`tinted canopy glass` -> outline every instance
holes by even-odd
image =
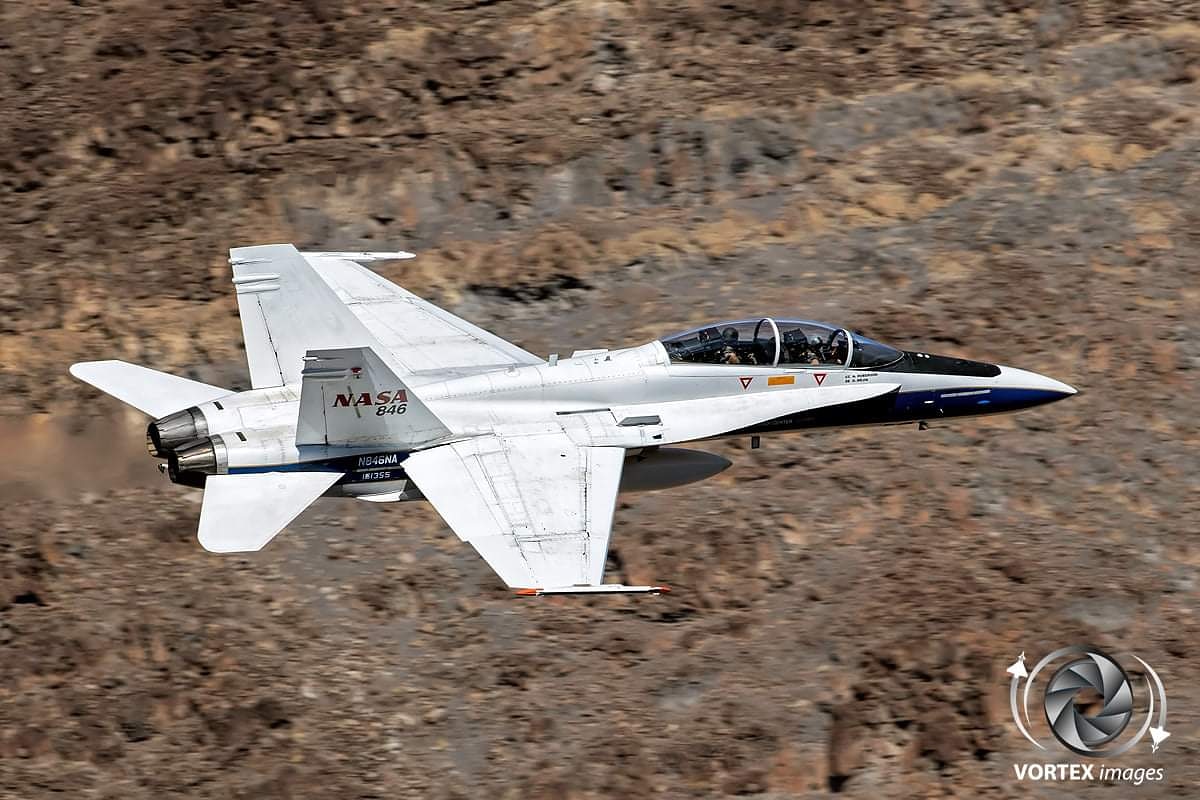
[[[805,320],[765,318],[725,321],[698,327],[661,339],[672,362],[757,366],[879,368],[903,358],[902,352],[856,333],[828,324]]]
[[[844,366],[849,355],[849,339],[846,330],[829,325],[805,320],[781,319],[776,321],[781,337],[781,351],[779,364],[790,366],[822,366],[829,367]]]
[[[775,363],[776,351],[776,333],[772,321],[766,318],[728,321],[699,327],[666,337],[661,340],[673,362],[771,366]]]
[[[853,353],[850,366],[854,368],[876,369],[889,365],[903,358],[903,352],[889,346],[865,337],[854,331],[851,335],[853,340]]]

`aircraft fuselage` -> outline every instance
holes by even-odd
[[[658,341],[634,348],[585,352],[542,364],[477,371],[448,377],[413,374],[408,384],[453,432],[430,445],[497,432],[565,430],[577,443],[621,447],[638,458],[627,461],[622,491],[657,488],[705,479],[729,464],[712,454],[668,447],[690,441],[844,426],[900,424],[1017,411],[1071,396],[1076,390],[1059,381],[1025,370],[911,352],[896,364],[879,369],[820,366],[673,363]],[[392,501],[422,499],[402,469],[408,452],[385,443],[352,447],[296,444],[298,385],[242,392],[196,407],[206,439],[198,445],[209,468],[190,470],[187,449],[167,452],[173,480],[202,486],[204,472],[236,474],[272,471],[327,469],[346,474],[328,493]],[[401,405],[397,394],[347,392],[333,395],[332,405],[360,415],[395,413]],[[826,403],[840,392],[845,402]]]

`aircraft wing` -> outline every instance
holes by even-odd
[[[425,301],[351,261],[351,257],[370,258],[380,255],[401,257],[409,254],[302,253],[289,244],[231,248],[230,255],[252,386],[258,388],[298,383],[305,353],[309,350],[371,347],[400,375],[427,370],[472,369],[543,363],[540,358]]]
[[[307,350],[351,347],[371,347],[376,341],[355,315],[349,311],[339,297],[321,278],[295,247],[289,244],[231,248],[230,256],[252,385],[255,389],[298,383]]]
[[[365,327],[388,349],[391,360],[405,372],[534,364],[545,363],[542,359],[420,298],[349,259],[317,254],[306,254],[307,260]]]
[[[471,544],[508,586],[542,590],[573,588],[581,592],[599,585],[603,576],[612,521],[625,452],[621,447],[578,446],[560,432],[522,435],[488,435],[413,453],[404,463],[405,470],[459,538]],[[636,591],[634,586],[610,588]]]

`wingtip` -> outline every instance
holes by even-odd
[[[397,260],[406,260],[416,258],[416,254],[408,251],[303,251],[302,256],[314,258],[336,258],[363,263],[367,262]]]
[[[69,366],[68,373],[77,380],[88,384],[108,394],[112,394],[101,383],[106,371],[111,369],[116,365],[123,365],[128,366],[128,362],[124,362],[118,359],[104,359],[100,360],[73,363]]]
[[[78,379],[87,382],[86,374],[87,368],[91,367],[119,363],[115,360],[110,359],[108,360],[102,360],[82,362],[77,362],[70,365],[68,369],[69,374]]]
[[[513,588],[515,595],[525,597],[552,595],[583,595],[606,594],[649,594],[654,595],[667,594],[671,593],[671,587],[664,585],[642,586],[628,586],[621,584],[601,584],[597,585],[577,585],[557,587],[524,588]]]

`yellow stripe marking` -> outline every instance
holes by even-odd
[[[781,376],[773,376],[768,378],[768,386],[789,385],[794,385],[795,381],[795,377],[792,375],[783,375]]]

